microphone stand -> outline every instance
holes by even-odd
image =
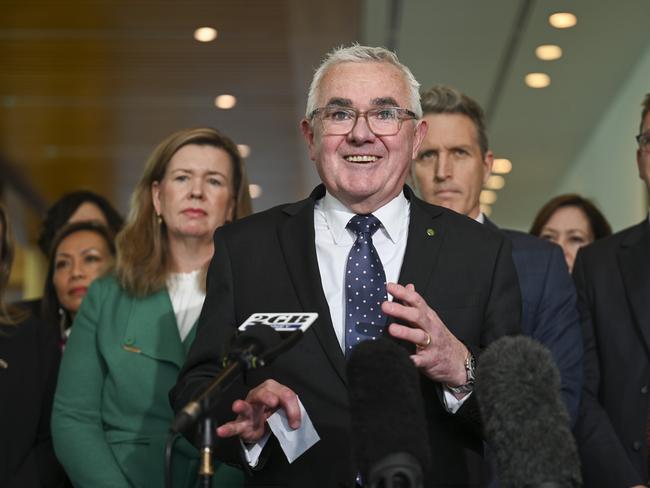
[[[170,429],[169,445],[171,445],[176,437],[191,427],[199,418],[203,417],[202,430],[201,456],[199,470],[200,488],[210,488],[214,469],[212,454],[214,443],[214,429],[211,417],[207,415],[211,402],[237,378],[243,372],[265,366],[281,353],[296,343],[302,335],[302,331],[298,330],[293,332],[283,341],[266,351],[259,353],[256,345],[252,345],[240,352],[235,358],[231,357],[224,358],[224,368],[221,372],[196,399],[185,406],[174,420]],[[166,482],[167,488],[171,488],[171,447],[168,448],[169,453],[166,459]]]
[[[201,455],[199,471],[199,486],[202,488],[210,488],[212,477],[214,474],[214,466],[212,454],[212,450],[214,442],[214,435],[212,425],[212,420],[210,416],[204,416],[202,427],[202,436]]]

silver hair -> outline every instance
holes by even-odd
[[[420,104],[420,94],[419,92],[420,84],[415,78],[409,68],[402,64],[395,53],[384,48],[364,46],[355,43],[347,47],[341,46],[329,52],[315,72],[309,89],[305,117],[308,118],[317,107],[317,93],[320,88],[321,81],[328,70],[337,64],[349,62],[363,63],[372,62],[388,63],[394,66],[400,70],[410,90],[410,107],[407,107],[416,114],[418,118],[422,118],[422,112]]]

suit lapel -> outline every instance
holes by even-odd
[[[618,261],[629,304],[637,326],[646,346],[646,350],[650,352],[650,231],[648,222],[644,221],[635,228],[636,232],[632,233],[621,245],[618,254]]]
[[[403,262],[399,277],[399,283],[405,285],[412,283],[417,291],[422,294],[427,289],[432,273],[437,261],[444,238],[444,231],[435,218],[441,214],[441,209],[426,204],[414,196],[409,188],[405,186],[405,195],[411,201],[408,239]]]
[[[134,299],[125,332],[123,348],[127,350],[145,355],[157,360],[172,362],[181,368],[185,359],[185,351],[179,335],[174,312],[166,289],[147,297]]]
[[[319,317],[312,327],[316,336],[333,367],[342,380],[346,383],[345,367],[346,363],[333,327],[327,302],[324,295],[316,256],[314,222],[314,201],[324,195],[324,187],[320,184],[308,199],[286,207],[285,212],[288,216],[287,220],[279,229],[279,238],[287,267],[297,295],[303,310],[307,312],[318,312]]]

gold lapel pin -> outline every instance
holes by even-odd
[[[141,351],[141,349],[133,346],[127,345],[126,344],[121,347],[125,350],[125,351],[135,353],[140,353]]]
[[[426,233],[429,237],[431,237],[435,235],[435,230],[432,228],[427,228]]]
[[[0,369],[7,369],[9,365],[7,361],[3,359],[0,358]]]

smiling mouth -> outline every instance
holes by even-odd
[[[374,162],[380,159],[378,156],[368,155],[348,155],[350,156],[345,156],[344,159],[349,162],[358,163]]]

